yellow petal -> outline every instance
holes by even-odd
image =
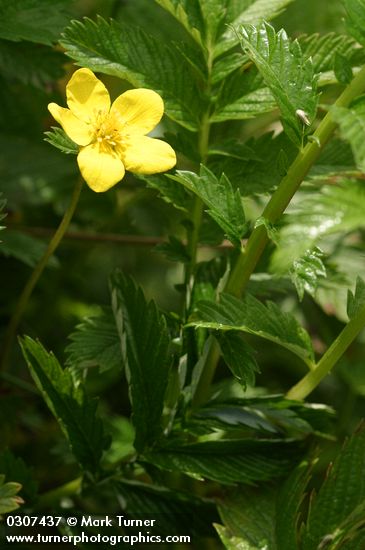
[[[110,99],[108,91],[102,82],[95,76],[93,72],[88,69],[83,68],[76,71],[71,78],[66,87],[67,103],[70,109],[77,117],[86,122],[93,120],[98,112],[108,113],[110,108]]]
[[[85,123],[77,118],[69,109],[63,108],[55,103],[49,103],[48,109],[57,122],[62,126],[68,136],[77,144],[83,146],[88,145],[92,139],[92,133],[89,126]]]
[[[151,90],[142,88],[127,91],[118,97],[113,103],[111,109],[111,115],[115,117],[119,128],[127,124],[123,132],[134,134],[147,134],[159,123],[163,115],[164,107],[163,101],[159,94]]]
[[[130,136],[124,150],[121,154],[122,159],[127,170],[137,173],[144,174],[152,174],[167,171],[176,165],[176,156],[174,150],[166,142],[148,137],[144,136]]]
[[[108,153],[101,151],[98,143],[95,143],[82,148],[77,157],[79,168],[84,179],[90,188],[96,192],[102,192],[106,191],[120,181],[124,177],[125,171],[123,163],[118,155],[113,152]]]

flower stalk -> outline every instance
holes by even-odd
[[[31,295],[50,258],[57,248],[69,226],[77,205],[83,184],[82,178],[78,178],[68,207],[63,217],[59,226],[49,244],[43,256],[35,267],[24,287],[15,308],[6,332],[1,357],[1,370],[6,370],[7,368],[14,341],[20,321],[27,307],[28,302]]]

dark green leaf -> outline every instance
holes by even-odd
[[[41,240],[25,233],[13,230],[7,230],[3,235],[2,241],[0,249],[0,253],[7,257],[13,257],[31,267],[35,266],[43,256],[47,248],[47,244]],[[53,268],[59,266],[58,260],[53,255],[48,262],[48,266]]]
[[[276,506],[276,515],[275,530],[277,545],[279,550],[293,550],[299,548],[298,539],[299,539],[300,517],[301,506],[305,496],[305,491],[309,482],[310,476],[310,469],[307,463],[303,462],[293,471],[279,491]]]
[[[190,197],[185,188],[165,175],[153,175],[149,176],[135,175],[142,181],[146,182],[147,186],[157,190],[164,201],[171,204],[176,208],[185,212],[189,211],[189,206],[191,202]]]
[[[233,535],[242,539],[247,544],[241,548],[249,550],[276,550],[274,531],[275,505],[275,494],[272,489],[260,490],[243,488],[229,493],[220,500],[218,509],[221,517],[224,524]]]
[[[165,255],[170,261],[186,263],[190,261],[190,257],[188,253],[186,245],[179,239],[173,236],[169,236],[169,240],[156,246],[155,250]]]
[[[255,352],[243,339],[241,335],[233,331],[229,332],[222,332],[218,339],[224,360],[234,375],[246,389],[247,385],[253,386],[255,382],[255,373],[260,371],[255,358]]]
[[[218,524],[213,524],[226,550],[259,550],[256,548],[247,545],[247,541],[239,537],[234,536],[230,530],[223,526]]]
[[[358,276],[356,282],[356,286],[354,294],[351,290],[348,290],[347,311],[348,316],[350,319],[356,316],[360,310],[364,307],[365,303],[365,283],[363,279]]]
[[[165,319],[158,311],[154,302],[147,302],[141,289],[137,287],[133,280],[127,277],[120,272],[116,272],[111,279],[113,309],[126,362],[126,368],[133,413],[132,420],[136,431],[135,448],[139,451],[153,444],[161,433],[161,420],[164,398],[167,385],[170,363],[169,345],[170,341]]]
[[[182,184],[188,189],[200,197],[209,208],[208,213],[215,220],[235,246],[240,247],[242,237],[246,229],[246,223],[240,194],[238,190],[234,191],[230,182],[223,174],[219,180],[213,173],[201,164],[200,175],[190,172],[177,171],[176,175],[169,177]]]
[[[336,53],[334,61],[334,69],[335,75],[338,81],[342,84],[346,85],[350,83],[353,77],[351,65],[347,59],[342,54]]]
[[[0,221],[5,218],[7,214],[3,212],[5,208],[7,203],[6,199],[2,198],[2,193],[0,193]],[[5,226],[0,226],[0,230],[6,229],[5,228]],[[0,242],[2,242],[1,240]]]
[[[71,17],[69,10],[71,4],[71,0],[13,0],[10,2],[7,0],[0,0],[0,18],[1,22],[0,33],[0,37],[13,41],[27,40],[33,42],[45,44],[50,44],[57,41],[63,28],[67,25]]]
[[[266,481],[278,477],[283,476],[298,458],[298,448],[296,442],[281,440],[250,440],[227,440],[211,441],[182,445],[177,442],[166,445],[144,455],[145,460],[165,470],[181,472],[200,480],[209,479],[225,484],[245,483],[252,484],[257,481]]]
[[[291,43],[284,30],[280,30],[277,34],[271,25],[264,23],[261,27],[257,28],[251,25],[243,25],[239,31],[239,35],[243,49],[256,65],[266,84],[270,89],[280,109],[284,129],[292,141],[300,148],[305,130],[303,121],[298,113],[303,112],[311,124],[315,118],[318,98],[316,91],[317,83],[311,60],[303,56],[299,43],[295,41]]]
[[[63,54],[45,46],[24,42],[16,44],[5,40],[0,40],[0,67],[3,77],[9,80],[14,81],[19,80],[26,85],[32,85],[43,89],[49,83],[62,77],[64,73],[63,66],[65,62],[65,58]]]
[[[22,458],[15,456],[10,450],[6,450],[0,454],[0,472],[5,475],[5,479],[9,481],[11,480],[15,481],[21,485],[20,497],[23,497],[28,506],[35,500],[38,488],[37,482],[35,481],[33,473],[23,460]]]
[[[303,359],[307,364],[311,365],[313,361],[313,350],[308,333],[299,324],[295,317],[288,313],[282,311],[276,304],[269,302],[265,305],[252,296],[247,294],[242,301],[228,294],[222,294],[219,303],[204,301],[200,302],[197,315],[190,320],[190,325],[198,327],[205,327],[223,331],[236,330],[256,335],[276,343],[288,349]]]
[[[38,388],[52,413],[56,418],[69,442],[73,453],[81,466],[92,473],[97,473],[103,450],[110,444],[109,439],[104,434],[102,422],[96,414],[97,402],[86,395],[83,386],[75,386],[71,373],[68,369],[63,370],[54,355],[46,351],[41,344],[25,336],[21,341],[22,350],[33,378]]]
[[[364,470],[365,466],[365,430],[363,425],[347,442],[339,453],[322,486],[312,501],[303,540],[303,550],[316,550],[326,536],[333,535],[341,525],[365,500]]]
[[[202,34],[204,30],[204,25],[201,12],[200,7],[197,1],[185,0],[156,0],[154,1],[166,10],[178,20],[199,45],[202,45]]]
[[[82,22],[76,20],[66,29],[61,42],[66,50],[67,55],[77,61],[79,65],[87,67],[92,70],[119,77],[126,80],[136,87],[145,87],[153,89],[162,95],[165,103],[166,114],[181,125],[192,130],[197,130],[200,113],[202,108],[200,93],[191,71],[179,49],[173,43],[167,44],[146,34],[141,30],[113,21],[109,24],[99,16],[96,22],[86,19]]]
[[[123,362],[119,337],[113,314],[110,308],[103,308],[100,314],[94,317],[84,319],[80,324],[76,326],[76,330],[69,337],[71,342],[67,347],[65,351],[67,358],[66,365],[79,368],[85,368],[99,366],[100,373],[113,368],[122,368]]]
[[[184,533],[193,536],[213,536],[211,521],[216,521],[218,517],[215,507],[212,503],[189,494],[171,490],[167,488],[133,481],[118,480],[115,487],[120,497],[120,501],[124,503],[123,509],[129,518],[152,518],[157,520],[153,531],[164,535]]]
[[[52,131],[45,132],[46,137],[45,140],[55,147],[59,149],[64,153],[69,154],[73,154],[77,155],[79,151],[79,147],[76,143],[71,140],[62,128],[56,127],[52,127]]]

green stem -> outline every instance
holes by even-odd
[[[323,378],[327,375],[342,356],[353,341],[365,325],[365,306],[363,306],[344,328],[320,360],[314,369],[301,379],[296,385],[291,388],[287,394],[288,399],[302,400],[312,392],[316,388]]]
[[[272,196],[263,212],[262,216],[270,223],[276,223],[283,213],[308,172],[319,156],[326,143],[327,143],[336,127],[330,111],[329,111],[319,125],[313,136],[313,141],[309,142],[299,153],[275,192]],[[265,227],[261,224],[252,233],[245,248],[240,255],[227,284],[225,291],[237,296],[242,294],[269,240]],[[365,89],[365,67],[363,67],[336,101],[335,106],[347,106]]]
[[[49,244],[43,256],[35,267],[21,293],[6,332],[1,357],[1,369],[6,369],[20,321],[26,309],[28,302],[33,290],[39,279],[51,256],[55,251],[62,239],[69,225],[78,202],[83,183],[82,179],[78,179],[73,192],[70,203],[63,217],[59,226]]]
[[[323,148],[330,138],[337,125],[332,118],[331,112],[328,112],[317,128],[312,139],[299,153],[265,208],[262,216],[270,223],[276,223],[283,213],[308,172],[319,156]],[[241,253],[232,272],[226,284],[225,291],[236,296],[241,296],[269,240],[265,227],[261,225],[255,228],[248,240],[245,248]],[[212,345],[213,349],[208,353],[206,363],[202,371],[201,380],[195,395],[194,406],[198,406],[206,400],[219,358],[219,346],[215,340]],[[365,67],[363,67],[338,98],[335,105],[345,107],[349,105],[354,99],[365,90]]]

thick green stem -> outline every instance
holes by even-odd
[[[1,357],[1,367],[4,371],[7,366],[19,324],[20,321],[26,309],[28,302],[33,290],[39,279],[51,256],[55,251],[62,239],[69,225],[78,202],[83,183],[80,178],[76,184],[72,195],[70,203],[63,217],[59,226],[49,244],[43,256],[39,262],[35,267],[22,292],[19,298],[6,332]]]
[[[336,339],[331,345],[316,366],[314,370],[311,371],[305,376],[294,386],[287,392],[287,397],[290,399],[302,400],[314,390],[325,376],[329,373],[365,325],[365,306],[363,306],[344,328]]]
[[[299,153],[265,208],[262,216],[270,223],[276,223],[283,213],[308,172],[319,156],[323,148],[330,138],[336,126],[329,111],[319,125],[311,140]],[[227,282],[225,291],[236,296],[241,296],[269,240],[265,226],[259,225],[252,233],[245,248],[241,253]],[[194,407],[204,402],[209,391],[209,387],[214,376],[219,357],[218,344],[214,342],[212,351],[207,354],[207,360],[201,376],[201,383],[199,383],[194,402]],[[365,67],[363,67],[346,88],[335,103],[336,106],[346,107],[359,95],[365,90]]]

